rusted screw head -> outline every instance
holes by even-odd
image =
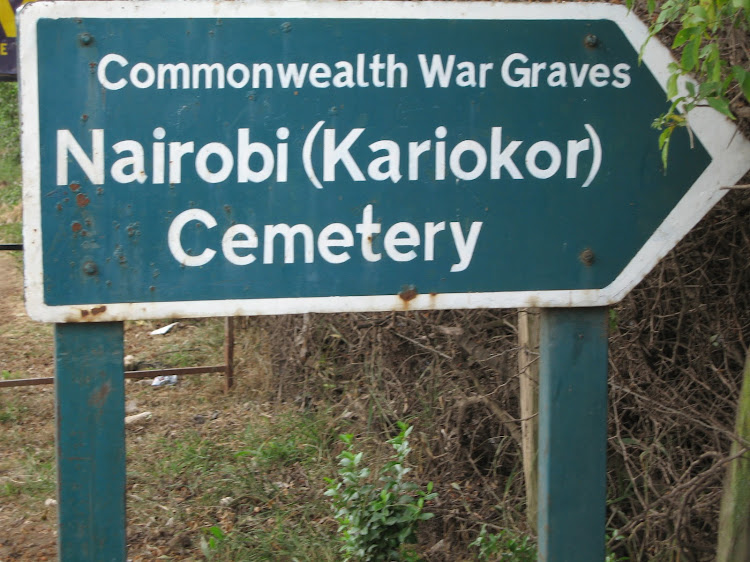
[[[591,249],[587,248],[581,252],[579,256],[579,260],[586,266],[590,266],[594,263],[595,259],[595,254]]]
[[[92,261],[88,261],[83,264],[83,270],[86,275],[92,276],[97,275],[98,271],[97,265]]]
[[[594,48],[598,46],[599,42],[599,40],[597,36],[593,34],[587,34],[584,39],[584,43],[587,47],[592,48]]]
[[[409,302],[418,296],[418,292],[415,286],[410,285],[402,288],[401,292],[398,294],[399,298],[405,302]]]
[[[83,46],[88,46],[92,44],[94,39],[92,35],[90,33],[84,32],[79,35],[78,40],[79,38],[79,43]]]

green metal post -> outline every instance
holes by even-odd
[[[605,556],[607,367],[607,308],[573,308],[569,309],[544,309],[541,316],[540,360],[539,433],[539,500],[538,510],[539,560],[545,562],[601,562]]]
[[[55,332],[57,451],[59,532],[58,539],[59,558],[61,562],[124,562],[126,558],[125,486],[126,482],[125,463],[123,346],[123,323],[117,322],[93,324],[56,324]]]

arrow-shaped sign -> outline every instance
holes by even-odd
[[[594,4],[536,4],[333,2],[188,3],[176,14],[170,2],[62,2],[25,7],[21,16],[25,182],[24,217],[29,311],[37,319],[59,322],[148,317],[279,313],[283,312],[537,306],[600,306],[619,301],[725,193],[719,188],[734,183],[748,168],[748,144],[725,118],[705,107],[689,116],[695,142],[682,130],[672,140],[670,169],[663,171],[651,121],[668,107],[664,93],[671,53],[655,41],[649,42],[640,65],[637,52],[648,36],[645,26],[622,6]]]

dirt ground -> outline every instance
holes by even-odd
[[[53,349],[52,332],[49,327],[34,323],[26,315],[23,302],[23,281],[19,260],[6,252],[0,252],[0,369],[12,373],[18,378],[50,377],[53,372]],[[25,465],[24,458],[34,451],[44,451],[48,457],[54,450],[53,389],[51,385],[0,389],[0,403],[12,401],[16,406],[25,410],[19,413],[24,423],[15,427],[3,422],[3,447],[0,451],[0,486],[16,485],[21,486],[28,481],[30,475],[21,473],[16,467]],[[42,561],[56,559],[56,514],[54,506],[45,505],[44,500],[31,504],[23,493],[12,497],[4,495],[0,502],[0,562],[15,560]]]

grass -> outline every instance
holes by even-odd
[[[132,413],[151,411],[152,420],[127,428],[127,494],[129,559],[135,562],[158,560],[338,560],[335,525],[322,478],[335,474],[336,436],[347,427],[333,423],[329,411],[263,403],[265,379],[256,376],[267,367],[250,363],[246,353],[236,362],[237,388],[225,395],[221,375],[184,376],[175,387],[151,387],[150,380],[126,382],[126,399]],[[51,386],[1,389],[0,396],[0,525],[9,541],[30,560],[54,559],[55,507],[45,506],[45,500],[56,497],[53,390]],[[148,335],[165,322],[127,322],[126,327],[126,349],[145,363],[173,364],[175,357],[191,365],[223,363],[223,319],[184,320],[165,336]],[[3,351],[14,364],[0,373],[3,378],[15,378],[27,372],[42,374],[40,367],[52,364],[51,333],[36,336],[38,325],[23,317],[15,317],[3,327],[3,334],[15,334]],[[33,527],[36,544],[21,531]],[[0,559],[4,559],[3,545],[0,541]],[[34,346],[20,344],[30,338]]]
[[[230,419],[223,419],[223,413],[214,419],[202,420],[180,433],[179,437],[169,434],[150,438],[148,447],[154,454],[129,461],[129,499],[136,529],[155,522],[184,529],[182,556],[198,551],[209,560],[336,560],[335,525],[330,517],[330,506],[323,495],[324,485],[323,477],[332,474],[335,469],[332,450],[334,438],[327,413],[288,411],[269,417],[257,408],[245,408],[244,427],[236,427],[237,413]]]
[[[134,355],[143,369],[196,366],[201,365],[215,365],[223,363],[224,333],[224,323],[222,318],[211,318],[207,319],[185,319],[178,321],[177,325],[165,335],[151,336],[150,331],[174,322],[174,320],[126,322],[126,330],[133,334],[126,353]]]
[[[19,122],[17,108],[15,104],[17,93],[16,84],[0,83],[0,243],[22,243],[21,226],[21,203],[22,191],[20,155],[18,147]]]
[[[25,496],[45,499],[55,495],[55,464],[53,451],[46,449],[37,449],[33,447],[28,447],[20,454],[19,465],[23,471],[14,479],[7,479],[0,490],[0,498]]]
[[[218,510],[215,524],[208,528],[208,541],[205,536],[201,548],[210,560],[338,560],[334,537],[335,525],[330,518],[330,507],[323,495],[323,477],[334,472],[335,466],[332,455],[333,437],[326,413],[288,411],[272,418],[261,417],[259,422],[247,427],[242,437],[246,447],[232,454],[231,464],[235,469],[234,477],[229,477],[231,470],[223,469],[224,479],[217,479],[209,504],[224,503],[237,517],[222,521],[222,510]]]
[[[0,185],[2,188],[0,191],[0,205],[14,206],[20,202],[22,191],[20,177],[21,179],[21,163],[17,156],[6,151],[0,150]]]
[[[14,223],[10,224],[0,224],[0,243],[10,243],[15,244],[22,243],[23,240],[22,235],[22,225],[19,223]]]

